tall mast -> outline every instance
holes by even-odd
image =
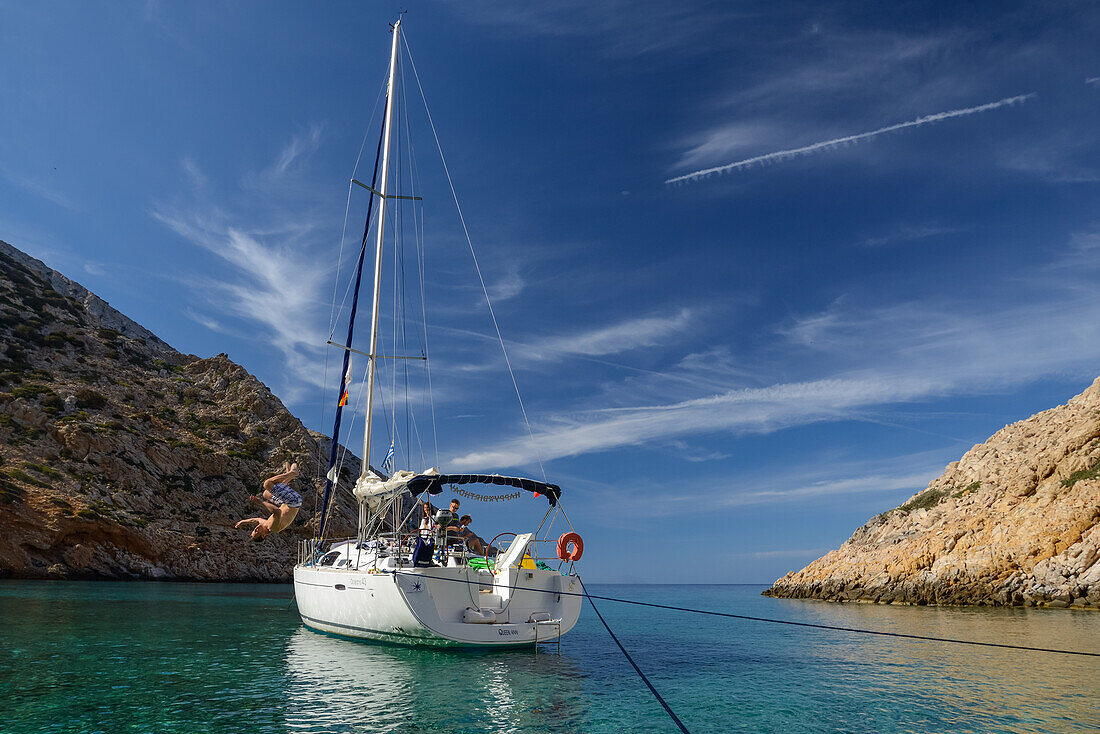
[[[393,27],[393,36],[384,123],[382,168],[379,192],[380,198],[377,226],[376,248],[371,335],[369,354],[367,396],[364,442],[361,476],[366,476],[370,467],[370,452],[373,416],[373,403],[375,383],[375,368],[377,360],[377,340],[380,320],[379,315],[384,226],[387,207],[388,173],[390,152],[392,117],[396,99],[395,75],[396,71],[400,22],[400,17]]]

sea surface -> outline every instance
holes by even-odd
[[[346,640],[309,631],[299,621],[290,585],[270,585],[1,581],[0,592],[0,731],[13,733],[86,732],[280,732],[666,732],[678,730],[618,650],[587,602],[577,627],[563,639],[560,657],[552,644],[533,651],[489,652],[421,650]],[[1100,659],[906,640],[701,616],[601,601],[599,611],[691,732],[1094,732],[1100,730]],[[760,597],[763,586],[591,585],[594,594],[813,623],[1100,652],[1100,613],[1068,610],[900,607],[777,600]]]

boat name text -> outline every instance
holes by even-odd
[[[484,495],[476,493],[460,488],[455,488],[455,493],[466,498],[486,502],[493,502],[517,499],[521,496],[521,492],[517,490],[516,492],[504,495]]]

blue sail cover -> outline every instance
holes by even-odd
[[[556,506],[561,493],[561,488],[556,485],[525,478],[511,477],[496,475],[456,474],[451,475],[441,474],[415,475],[405,486],[414,496],[425,491],[433,495],[441,493],[445,484],[487,484],[516,487],[546,496],[551,506]]]

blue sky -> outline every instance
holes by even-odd
[[[590,579],[609,581],[767,582],[835,547],[868,518],[905,500],[971,447],[1005,425],[1065,401],[1095,379],[1100,351],[1100,217],[1100,44],[1100,11],[1091,3],[927,3],[557,3],[427,3],[411,6],[404,28],[530,419],[534,445],[524,424],[407,63],[417,193],[424,196],[425,283],[435,432],[421,366],[413,365],[409,400],[417,427],[407,464],[542,476],[533,444],[582,536]],[[309,427],[329,429],[338,354],[325,346],[339,261],[342,293],[367,202],[347,185],[367,134],[359,178],[369,178],[389,36],[387,25],[403,6],[389,3],[0,3],[0,110],[0,237],[77,280],[182,351],[207,357],[224,351],[270,386]],[[481,534],[513,528],[524,506],[468,503]],[[419,314],[411,289],[382,308]],[[397,264],[415,284],[416,254],[410,244]],[[403,242],[415,242],[414,211],[405,209]],[[400,349],[420,350],[415,328]],[[373,451],[385,451],[387,427]]]

